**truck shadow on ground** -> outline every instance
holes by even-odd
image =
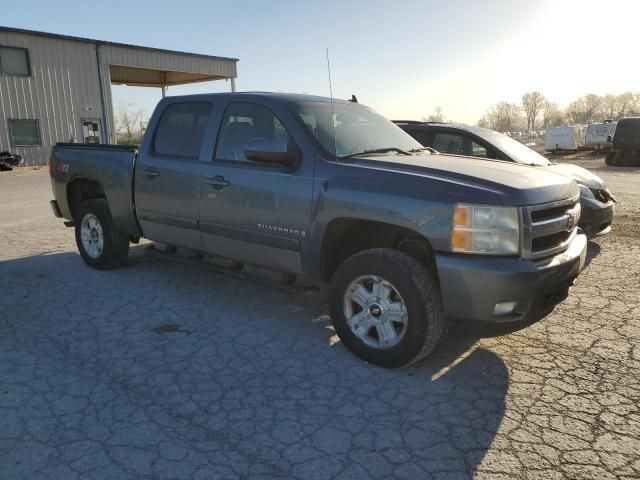
[[[88,406],[81,414],[65,419],[65,434],[84,438],[83,431],[99,411],[109,412],[110,406],[126,404],[146,418],[165,418],[153,424],[154,446],[164,441],[191,450],[234,458],[234,469],[245,462],[247,472],[258,465],[267,476],[332,478],[341,473],[347,478],[426,478],[431,473],[448,473],[451,478],[471,478],[489,451],[503,420],[509,383],[508,368],[494,352],[477,346],[478,335],[448,333],[432,355],[415,366],[389,371],[361,362],[336,341],[325,317],[322,292],[281,291],[177,261],[168,261],[144,254],[144,247],[135,247],[127,267],[102,273],[87,268],[76,253],[35,256],[0,262],[0,275],[13,280],[4,291],[6,302],[0,314],[0,348],[9,364],[13,355],[21,362],[20,377],[5,386],[7,391],[64,374],[65,383],[50,382],[50,392],[32,391],[33,397],[66,398],[72,388],[75,401],[86,394]],[[13,447],[3,460],[19,474],[34,474],[14,460],[27,454],[33,440],[53,447],[62,439],[53,422],[34,435],[10,439],[0,430],[0,445],[10,440]],[[95,438],[95,448],[108,454],[112,426],[138,436],[135,424],[125,425],[103,412],[104,438]],[[34,414],[35,398],[25,398],[11,413],[24,421]],[[112,457],[111,468],[126,470],[126,459]],[[184,472],[194,471],[189,456],[180,460]],[[68,462],[76,461],[87,452],[70,452]],[[109,401],[96,405],[95,390]],[[23,285],[37,285],[38,289],[26,290]],[[30,364],[47,368],[25,368]]]
[[[590,240],[587,245],[587,253],[584,267],[587,268],[591,263],[593,259],[594,259],[600,254],[601,250],[599,243]]]

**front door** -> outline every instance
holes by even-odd
[[[213,160],[205,168],[205,174],[201,181],[200,228],[205,248],[207,252],[266,266],[287,272],[302,273],[301,246],[308,234],[311,206],[313,175],[313,159],[303,158],[294,170],[247,161],[243,151],[250,140],[257,137],[277,140],[284,145],[292,145],[293,140],[276,115],[268,108],[262,105],[238,101],[228,106],[223,118]]]
[[[200,197],[200,181],[202,177],[204,164],[200,161],[204,132],[211,113],[211,104],[207,102],[182,102],[169,104],[163,112],[157,125],[154,136],[146,151],[141,152],[136,164],[135,177],[136,207],[141,228],[146,238],[179,246],[202,250],[202,240],[198,228],[198,212]]]

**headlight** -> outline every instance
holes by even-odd
[[[581,184],[579,184],[580,190],[580,196],[584,198],[595,199],[595,197],[592,190],[585,185]]]
[[[520,221],[518,209],[513,207],[475,206],[477,205],[456,204],[454,211],[454,219],[451,237],[451,251],[458,252],[492,255],[515,255],[519,254],[520,238]]]

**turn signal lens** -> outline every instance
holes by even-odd
[[[465,231],[454,231],[452,237],[452,250],[466,250],[468,247],[469,233]]]
[[[455,227],[469,227],[469,207],[459,206],[455,209],[454,216],[454,223]]]

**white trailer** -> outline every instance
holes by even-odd
[[[585,144],[585,148],[595,149],[593,150],[610,149],[612,146],[612,142],[607,141],[607,137],[614,135],[616,127],[616,122],[607,122],[603,123],[595,123],[588,126],[586,133]]]
[[[579,125],[573,126],[562,126],[550,128],[547,130],[545,138],[545,150],[549,151],[566,150],[577,150],[584,145],[584,140],[583,127]]]

